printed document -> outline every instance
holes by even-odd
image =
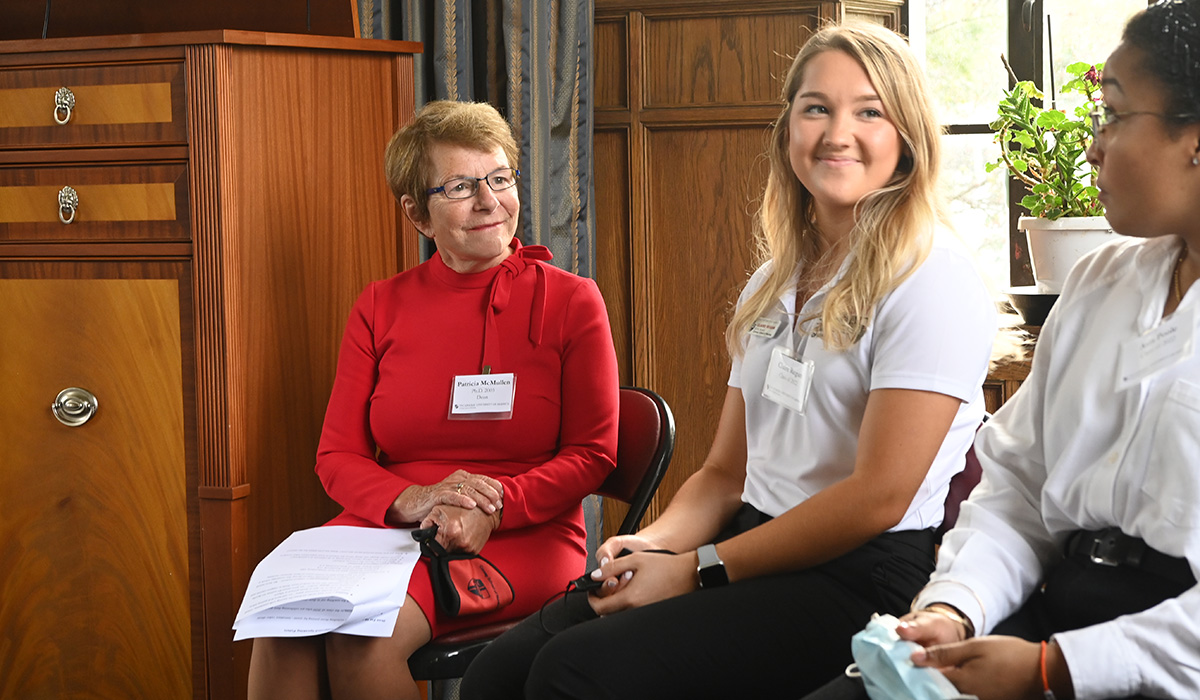
[[[295,532],[259,563],[251,577],[246,594],[234,622],[235,640],[264,636],[285,637],[308,636],[334,632],[367,636],[387,637],[392,635],[399,610],[404,602],[410,577],[420,555],[418,543],[412,539],[411,530],[338,526],[314,528]]]

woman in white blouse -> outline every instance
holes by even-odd
[[[1103,101],[1091,115],[1095,136],[1087,158],[1100,169],[1097,181],[1110,223],[1116,231],[1140,239],[1108,244],[1077,264],[1040,335],[1031,375],[1014,397],[981,429],[975,444],[985,475],[942,544],[938,568],[896,631],[925,647],[912,655],[915,664],[940,668],[959,690],[982,698],[1200,698],[1200,435],[1200,356],[1196,351],[1200,305],[1193,287],[1200,265],[1200,0],[1167,0],[1132,17],[1102,73]],[[854,698],[849,680],[839,680],[809,698]]]

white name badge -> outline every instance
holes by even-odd
[[[1128,388],[1155,374],[1192,356],[1194,349],[1195,323],[1195,307],[1179,310],[1153,328],[1139,336],[1122,343],[1120,354],[1120,368],[1117,389],[1122,390]]]
[[[449,420],[511,420],[515,394],[515,373],[502,373],[496,374],[462,375],[455,376],[448,416]]]
[[[759,318],[754,322],[749,331],[750,335],[766,338],[774,338],[783,322],[780,320],[764,318]]]
[[[764,385],[762,396],[788,409],[804,415],[815,366],[812,361],[798,360],[792,357],[786,349],[777,346],[773,350]]]

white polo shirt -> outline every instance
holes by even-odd
[[[809,336],[804,346],[804,358],[816,365],[804,415],[761,396],[773,347],[799,345],[795,330],[795,290],[794,281],[764,318],[780,322],[773,338],[749,335],[743,357],[734,359],[728,385],[741,389],[746,404],[747,474],[742,500],[769,515],[778,516],[826,487],[849,476],[854,468],[858,434],[870,390],[886,388],[914,389],[941,393],[962,401],[951,428],[928,473],[903,519],[893,530],[925,529],[941,524],[949,480],[964,467],[965,455],[985,411],[982,391],[997,325],[995,306],[971,261],[961,254],[936,244],[921,267],[878,303],[872,321],[859,341],[843,352],[827,350],[819,336]],[[834,279],[804,304],[800,318],[818,312],[829,290],[848,268],[848,259]],[[742,293],[739,305],[765,281],[770,262],[756,271]]]

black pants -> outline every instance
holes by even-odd
[[[1139,612],[1179,595],[1194,585],[1170,580],[1130,567],[1114,567],[1092,564],[1081,558],[1068,558],[1052,571],[1044,587],[1035,593],[1019,611],[997,625],[991,634],[1015,636],[1030,641],[1048,640],[1054,633],[1077,629],[1108,621],[1122,615]],[[817,691],[806,696],[802,692],[795,695],[806,700],[869,700],[860,678],[847,678],[843,673]],[[1142,695],[1128,700],[1144,700]]]
[[[902,614],[932,571],[934,535],[931,530],[885,534],[846,555],[810,570],[736,582],[722,588],[706,589],[600,618],[593,613],[584,594],[567,594],[492,643],[468,669],[460,690],[463,700],[513,698],[581,700],[591,698],[793,698],[817,687],[850,664],[849,638],[866,624],[873,612]],[[753,521],[755,512],[739,514],[739,522]]]

